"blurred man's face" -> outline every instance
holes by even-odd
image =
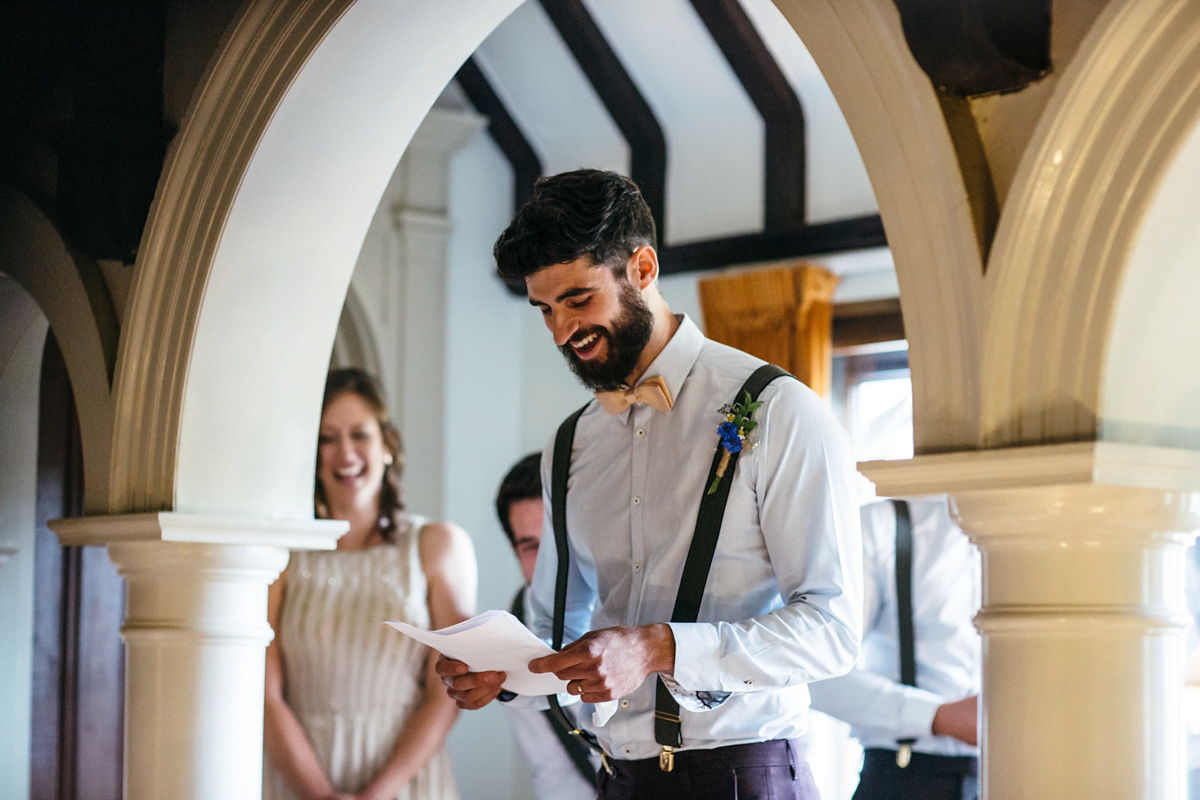
[[[543,502],[541,498],[532,498],[514,502],[509,508],[509,521],[514,533],[514,547],[524,576],[527,583],[531,582],[542,535],[543,515]]]

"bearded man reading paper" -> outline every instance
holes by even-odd
[[[562,651],[530,662],[530,669],[566,679],[571,698],[611,706],[585,723],[606,754],[597,784],[601,798],[818,798],[798,741],[806,726],[809,682],[844,674],[858,655],[861,621],[861,545],[850,450],[844,434],[820,398],[793,378],[747,354],[706,339],[690,318],[672,313],[658,289],[655,224],[635,184],[615,173],[582,170],[543,179],[494,247],[499,274],[508,281],[524,281],[529,297],[577,377],[598,395],[567,422],[542,455],[546,535],[558,543],[541,547],[529,595],[530,628]],[[463,663],[443,658],[436,668],[462,709],[482,708],[500,694],[503,673],[470,671]]]

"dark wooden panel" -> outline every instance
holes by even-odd
[[[805,225],[805,132],[803,111],[798,97],[738,0],[692,0],[692,4],[764,121],[764,228],[767,232],[794,230]]]
[[[69,463],[71,459],[73,402],[64,362],[52,333],[48,334],[44,352],[40,384],[38,467],[35,549],[31,756],[31,800],[56,800],[61,797],[60,786],[64,755],[62,751],[64,705],[63,676],[68,669],[64,659],[64,574],[68,572],[67,561],[55,535],[46,526],[47,520],[63,516],[71,495]]]
[[[119,631],[123,616],[123,585],[102,547],[62,547],[45,523],[50,519],[81,515],[83,492],[82,451],[78,423],[69,381],[59,348],[51,333],[44,351],[40,391],[33,670],[31,780],[32,800],[119,800],[122,790],[123,724],[123,651]]]
[[[122,795],[124,700],[124,651],[119,632],[124,618],[124,596],[122,580],[103,547],[71,548],[80,552],[78,639],[75,763],[77,777],[74,798],[78,800],[119,800]]]
[[[659,242],[665,238],[664,226],[667,147],[664,132],[653,111],[581,0],[540,0],[542,6],[629,145],[631,161],[630,176],[638,186],[650,209],[657,226]]]
[[[488,118],[488,131],[512,167],[514,175],[513,198],[514,213],[522,207],[532,194],[534,183],[543,173],[543,166],[536,152],[473,58],[468,58],[457,74],[456,80],[476,110]]]

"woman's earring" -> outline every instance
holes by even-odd
[[[383,462],[385,466],[391,466],[394,462],[393,456],[389,453],[385,453],[383,458]]]

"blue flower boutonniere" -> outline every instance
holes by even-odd
[[[747,444],[747,437],[758,424],[752,418],[752,413],[761,406],[762,402],[752,402],[750,394],[746,391],[743,401],[724,405],[718,411],[726,417],[718,426],[717,430],[723,451],[713,480],[706,493],[713,494],[724,476],[732,455],[741,452]]]

